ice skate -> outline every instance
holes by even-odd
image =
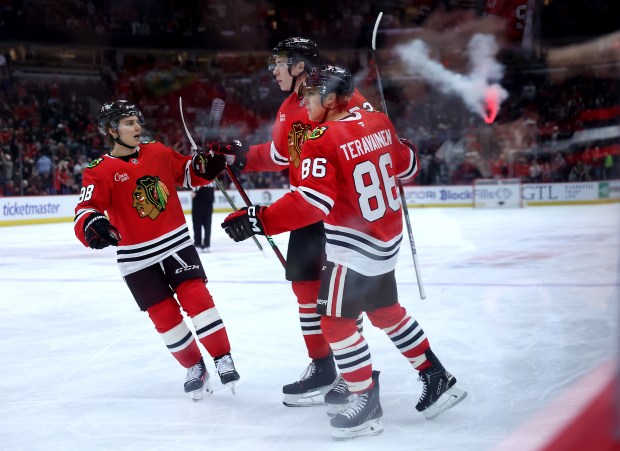
[[[381,419],[383,414],[380,402],[378,376],[379,378],[379,371],[373,371],[372,376],[375,385],[367,392],[360,394],[352,394],[352,399],[343,411],[340,412],[329,421],[332,428],[332,437],[336,440],[345,440],[363,436],[377,435],[383,432],[383,427]]]
[[[201,358],[199,362],[193,366],[187,369],[186,379],[184,385],[184,391],[189,394],[194,402],[202,400],[206,394],[208,396],[212,394],[212,390],[209,381],[209,374],[207,370],[203,359]]]
[[[348,385],[341,375],[340,375],[331,389],[329,390],[325,396],[325,402],[327,406],[327,412],[328,416],[333,417],[341,411],[345,409],[354,396],[349,390]]]
[[[214,359],[215,365],[222,384],[229,387],[234,395],[235,393],[235,386],[236,382],[241,378],[235,368],[233,360],[229,353]]]
[[[423,413],[426,419],[430,420],[462,401],[466,397],[467,392],[455,386],[457,381],[442,365],[432,352],[429,349],[425,354],[433,366],[419,373],[419,379],[424,383],[423,392],[416,406],[417,410]]]
[[[299,380],[283,387],[283,404],[290,407],[303,407],[321,405],[325,405],[325,395],[332,387],[337,377],[335,364],[331,355],[321,359],[313,359]]]

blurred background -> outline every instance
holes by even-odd
[[[186,121],[199,145],[208,137],[208,116],[213,98],[226,100],[220,139],[240,138],[251,144],[268,141],[277,109],[286,96],[275,83],[266,62],[272,48],[283,38],[302,35],[318,42],[323,60],[347,66],[354,72],[358,89],[380,110],[381,102],[376,71],[378,67],[387,110],[400,135],[413,140],[420,149],[422,172],[413,183],[420,185],[470,184],[474,178],[519,178],[525,183],[620,179],[620,2],[603,0],[428,0],[361,2],[354,0],[277,1],[102,0],[0,1],[0,196],[16,196],[78,193],[83,167],[110,148],[97,131],[96,118],[101,103],[122,97],[138,104],[147,120],[145,135],[187,154],[190,148],[179,116],[178,99],[183,96]],[[479,67],[468,46],[479,33],[490,37],[496,48],[485,56],[497,69],[486,73],[481,87],[475,84],[449,86],[420,69],[421,58],[437,63],[447,80],[471,79]],[[466,101],[467,94],[496,84],[504,93],[495,103],[492,121]],[[285,173],[243,174],[245,188],[287,188],[288,178]],[[378,30],[376,55],[371,50],[372,33],[379,11],[384,13]],[[422,41],[427,53],[412,55],[405,46]]]

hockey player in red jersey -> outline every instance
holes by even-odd
[[[335,439],[345,439],[362,435],[375,435],[382,431],[382,411],[379,399],[378,371],[373,371],[370,352],[364,336],[356,329],[356,319],[363,310],[373,325],[383,330],[419,374],[424,390],[415,408],[430,419],[464,399],[467,393],[455,386],[456,380],[442,365],[431,349],[424,331],[398,302],[395,268],[402,236],[402,209],[396,180],[409,180],[417,174],[418,166],[414,146],[406,140],[399,140],[391,123],[385,114],[358,109],[351,112],[348,103],[353,92],[351,74],[342,67],[328,65],[314,69],[306,80],[304,102],[311,120],[322,122],[310,134],[303,147],[299,187],[268,207],[255,206],[230,214],[221,225],[235,242],[258,234],[279,234],[323,219],[325,226],[327,262],[323,269],[317,311],[321,316],[321,328],[331,347],[337,364],[353,396],[348,404],[331,419],[332,434]]]
[[[226,330],[205,284],[207,279],[201,261],[193,244],[175,186],[191,187],[208,184],[225,166],[225,157],[199,153],[191,157],[185,156],[157,142],[140,142],[140,134],[145,120],[139,109],[125,100],[103,104],[98,117],[99,130],[111,140],[112,151],[95,160],[84,170],[82,187],[75,213],[74,229],[77,237],[84,245],[96,249],[101,249],[110,245],[117,246],[117,261],[121,273],[141,310],[146,311],[169,351],[187,371],[184,389],[197,401],[210,391],[208,371],[196,341],[182,317],[181,308],[185,311],[193,324],[196,335],[214,360],[221,382],[230,386],[234,393],[234,384],[239,378],[230,353],[230,345]]]
[[[311,362],[299,381],[283,386],[283,403],[288,406],[310,406],[344,402],[349,395],[344,384],[339,385],[346,390],[331,390],[339,380],[330,348],[320,329],[320,317],[316,313],[316,301],[320,285],[321,267],[325,260],[323,223],[319,220],[293,231],[290,235],[287,253],[286,279],[292,282],[292,288],[298,303],[299,319],[304,340]],[[234,166],[247,172],[260,171],[281,171],[288,168],[291,189],[296,190],[300,182],[301,148],[306,135],[317,123],[309,120],[306,110],[301,104],[299,89],[309,70],[318,64],[319,50],[315,42],[304,37],[291,37],[282,41],[274,48],[269,67],[281,89],[289,94],[278,110],[272,132],[272,141],[247,147],[239,141],[229,145],[214,144],[210,150],[236,156]],[[355,89],[351,102],[351,107],[373,109],[364,97]],[[358,323],[361,328],[362,321],[360,316]]]

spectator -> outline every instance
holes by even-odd
[[[552,181],[555,182],[559,182],[567,180],[567,169],[568,165],[563,155],[559,152],[554,154],[553,159],[551,163]]]
[[[468,185],[472,184],[475,179],[484,177],[483,175],[477,166],[473,163],[473,157],[468,155],[462,163],[458,165],[453,174],[452,179],[452,183],[458,185]]]
[[[603,162],[603,179],[607,180],[611,178],[612,178],[612,174],[614,163],[614,158],[609,151],[605,151],[605,154]]]
[[[12,160],[10,153],[6,152],[0,152],[0,166],[1,170],[0,177],[0,185],[9,181],[12,181],[13,177],[14,162]]]
[[[84,158],[83,156],[79,156],[78,155],[77,160],[73,166],[73,175],[75,182],[76,185],[81,186],[82,180],[82,175],[84,168],[85,164],[84,163]]]
[[[35,173],[41,176],[45,175],[49,175],[53,169],[53,162],[45,152],[36,160],[35,167]]]
[[[582,162],[584,161],[579,160],[569,173],[568,181],[572,182],[583,181],[590,181],[591,179],[589,168]]]

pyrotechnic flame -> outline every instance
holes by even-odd
[[[489,87],[486,92],[485,99],[486,113],[483,119],[488,124],[492,124],[496,118],[499,111],[500,101],[500,96],[501,92],[499,92],[500,87],[494,84]]]

